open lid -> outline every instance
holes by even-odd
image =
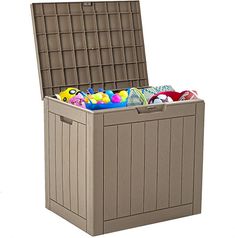
[[[106,2],[81,2],[77,3],[73,2],[63,3],[34,3],[31,5],[38,62],[42,98],[58,93],[68,87],[74,87],[84,90],[91,87],[97,90],[98,88],[111,89],[120,89],[130,87],[139,87],[148,86],[147,70],[142,27],[139,1],[110,1]]]

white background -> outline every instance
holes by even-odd
[[[177,238],[212,237],[235,237],[234,225],[235,201],[235,146],[234,142],[235,122],[234,114],[235,48],[235,0],[142,0],[141,4],[150,85],[171,84],[178,90],[195,89],[206,102],[205,140],[204,163],[203,199],[202,215],[194,216],[128,230],[106,235],[106,237],[173,237]],[[44,208],[44,173],[43,134],[43,105],[40,96],[35,51],[29,4],[28,0],[1,1],[0,26],[0,97],[1,101],[0,114],[0,238],[31,237],[55,237],[59,238],[78,237],[90,237],[74,226]]]

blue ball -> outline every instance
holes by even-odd
[[[111,100],[111,99],[114,94],[112,90],[106,90],[105,93],[109,96],[110,100]]]

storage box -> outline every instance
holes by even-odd
[[[107,2],[59,3],[42,3],[32,4],[32,12],[40,79],[41,90],[45,108],[45,158],[46,180],[46,207],[88,233],[92,235],[97,235],[128,228],[167,220],[200,213],[201,207],[203,145],[204,101],[198,100],[162,104],[95,111],[85,110],[52,98],[51,96],[70,86],[84,90],[89,87],[111,89],[121,89],[129,87],[148,87],[148,81],[139,1],[127,1],[119,2],[109,1]]]

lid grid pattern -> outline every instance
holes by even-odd
[[[146,62],[141,19],[139,1],[116,2],[110,1],[109,2],[57,3],[37,3],[32,6],[39,63],[39,67],[43,97],[47,95],[55,94],[68,87],[79,87],[82,91],[92,86],[96,91],[98,88],[113,89],[119,89],[129,87],[140,87],[148,85]]]

